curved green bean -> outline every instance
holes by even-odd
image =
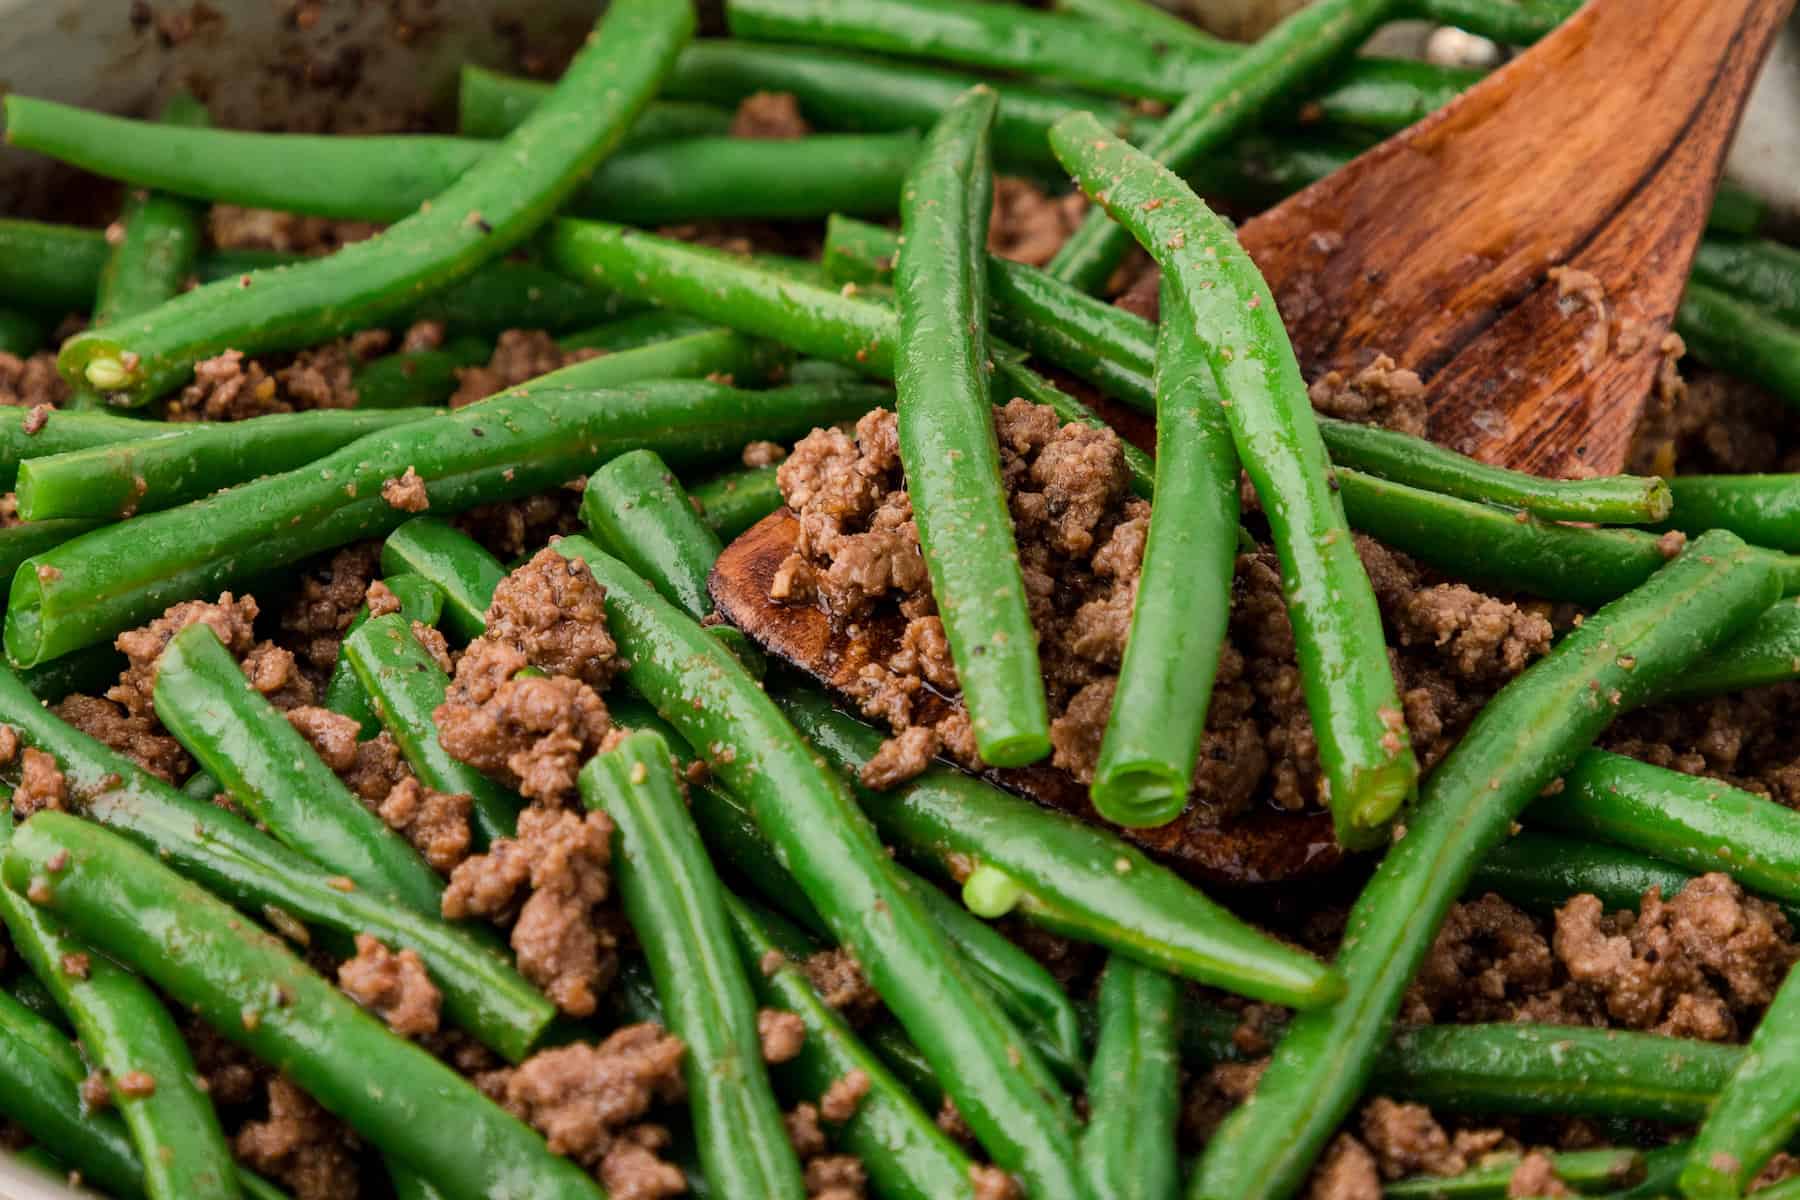
[[[725,894],[726,911],[751,983],[763,1004],[796,1013],[806,1025],[806,1035],[798,1057],[772,1069],[777,1083],[790,1095],[816,1098],[838,1081],[859,1071],[869,1084],[853,1115],[834,1131],[839,1144],[862,1160],[879,1194],[889,1200],[974,1200],[973,1163],[916,1103],[904,1085],[858,1037],[839,1014],[817,996],[804,972],[786,957],[786,950],[771,937],[763,917],[737,897]],[[783,956],[771,972],[770,954]]]
[[[1098,1034],[1088,1091],[1090,1117],[1081,1139],[1081,1157],[1094,1194],[1120,1200],[1172,1200],[1179,1195],[1180,1173],[1175,1132],[1181,1103],[1180,1074],[1177,1045],[1179,989],[1174,978],[1115,954],[1108,960],[1098,991]]]
[[[692,484],[687,489],[689,498],[701,518],[722,542],[729,542],[784,504],[778,483],[776,466],[729,471]]]
[[[1507,1200],[1512,1176],[1521,1158],[1515,1153],[1486,1158],[1456,1176],[1420,1175],[1387,1184],[1382,1193],[1385,1200]],[[1555,1153],[1548,1155],[1557,1179],[1582,1193],[1632,1184],[1644,1175],[1643,1154],[1632,1149],[1598,1149]]]
[[[1090,194],[1149,250],[1186,297],[1182,334],[1208,359],[1237,453],[1263,505],[1282,567],[1306,702],[1317,738],[1324,800],[1332,811],[1339,841],[1348,847],[1378,843],[1400,809],[1416,794],[1418,772],[1403,719],[1373,593],[1346,524],[1344,508],[1331,486],[1326,453],[1291,345],[1266,283],[1241,248],[1231,227],[1211,213],[1180,180],[1079,113],[1052,129],[1052,146]],[[1283,24],[1282,30],[1323,9],[1332,11],[1329,28],[1348,28],[1382,6],[1324,0]],[[1276,31],[1260,45],[1297,36]]]
[[[997,871],[1014,883],[1009,899],[1027,919],[1066,936],[1098,944],[1172,974],[1271,1002],[1305,1008],[1331,1003],[1342,989],[1330,968],[1250,927],[1134,847],[1101,828],[1064,817],[958,771],[934,767],[908,784],[866,799],[864,808],[882,835],[906,857],[955,882],[964,882],[974,870]],[[883,741],[879,732],[840,712],[816,692],[791,687],[774,693],[783,713],[829,763],[847,775],[859,770]],[[981,915],[995,918],[1005,910],[983,909]]]
[[[714,609],[706,581],[723,547],[718,537],[695,510],[679,481],[659,456],[646,449],[620,455],[589,476],[581,505],[582,519],[597,543],[653,584],[659,592],[698,621]]]
[[[614,862],[625,912],[647,956],[667,1027],[686,1044],[682,1065],[701,1161],[710,1183],[724,1196],[753,1200],[804,1194],[800,1171],[761,1057],[756,1003],[727,918],[724,892],[685,809],[666,743],[656,733],[636,732],[589,760],[579,777],[586,806],[604,811],[613,819],[621,852]]]
[[[1335,1006],[1299,1015],[1279,1043],[1254,1098],[1228,1118],[1209,1146],[1188,1194],[1197,1200],[1252,1200],[1291,1193],[1368,1080],[1403,993],[1448,909],[1481,859],[1506,836],[1516,815],[1581,753],[1618,713],[1656,695],[1660,686],[1767,607],[1778,588],[1775,572],[1729,532],[1706,533],[1638,590],[1596,612],[1484,707],[1462,739],[1429,777],[1420,803],[1354,906],[1337,963],[1349,990]]]
[[[1800,249],[1767,238],[1735,237],[1714,232],[1698,245],[1691,271],[1692,279],[1764,311],[1789,324],[1800,323]],[[1715,205],[1732,202],[1731,194],[1722,189]]]
[[[73,1023],[90,1060],[106,1077],[141,1163],[145,1164],[144,1192],[157,1200],[182,1200],[241,1196],[232,1157],[211,1101],[196,1084],[197,1073],[187,1045],[161,1000],[138,978],[103,957],[90,954],[55,921],[14,892],[0,886],[0,915],[15,947]],[[0,847],[10,842],[13,831],[11,812],[0,813]]]
[[[239,421],[203,425],[183,432],[160,432],[132,441],[118,441],[51,455],[36,455],[18,464],[17,492],[20,516],[29,521],[69,518],[112,520],[172,507],[254,478],[302,467],[362,437],[440,413],[429,409],[370,410],[348,409],[275,414]]]
[[[1721,870],[1750,889],[1794,904],[1800,901],[1800,815],[1776,802],[1711,779],[1689,775],[1598,750],[1588,750],[1563,777],[1561,790],[1534,803],[1528,811],[1530,821],[1577,835],[1615,843],[1699,873]]]
[[[13,673],[0,666],[0,719],[17,731],[23,742],[53,755],[87,816],[155,853],[163,861],[250,914],[285,913],[308,926],[329,932],[347,947],[356,933],[367,932],[390,947],[415,949],[443,994],[445,1013],[461,1027],[512,1061],[521,1060],[554,1018],[556,1007],[516,971],[508,954],[439,919],[400,908],[359,889],[344,890],[342,877],[289,849],[226,810],[173,789],[132,762],[58,719],[25,690]]]
[[[1417,438],[1375,426],[1323,417],[1319,419],[1320,432],[1334,464],[1439,494],[1521,510],[1547,521],[1570,521],[1600,524],[1651,524],[1662,520],[1676,510],[1672,492],[1678,481],[1626,475],[1570,480],[1548,479],[1487,464]],[[1690,531],[1697,533],[1712,525],[1696,525]],[[1752,541],[1751,535],[1726,524]]]
[[[629,391],[593,390],[593,382],[680,358],[687,369],[754,358],[754,347],[721,333],[711,355],[695,355],[673,342],[583,362],[475,405],[366,437],[306,467],[88,535],[28,560],[34,569],[15,574],[4,627],[7,656],[18,665],[36,665],[155,617],[170,604],[320,551],[393,529],[411,515],[383,499],[383,485],[411,471],[425,483],[429,505],[441,513],[554,488],[619,452],[648,446],[678,466],[735,451],[754,437],[796,437],[819,425],[853,418],[882,403],[887,394],[857,385],[794,387],[752,393],[701,381],[646,385]]]
[[[64,343],[57,361],[66,378],[101,389],[115,403],[142,404],[184,380],[194,363],[232,346],[248,353],[312,343],[368,325],[410,306],[418,296],[466,274],[527,236],[564,201],[615,145],[656,88],[694,24],[691,5],[657,0],[620,0],[611,6],[549,100],[483,159],[431,202],[382,233],[323,259],[202,286],[114,327],[87,331]]]
[[[1085,1195],[1070,1146],[1074,1125],[1068,1105],[1019,1034],[977,989],[919,902],[896,875],[879,840],[840,780],[822,768],[759,686],[728,651],[619,563],[582,538],[564,538],[560,552],[586,561],[605,590],[608,625],[628,666],[624,680],[702,753],[716,778],[745,799],[758,826],[842,943],[851,948],[872,983],[946,1081],[959,1109],[1000,1167],[1019,1174],[1042,1200]]]
[[[1800,678],[1800,598],[1785,599],[1765,611],[1743,632],[1685,673],[1670,689],[1666,698],[1674,699],[1721,694]]]
[[[599,1198],[604,1194],[574,1162],[551,1153],[540,1135],[486,1099],[450,1067],[395,1034],[310,969],[272,936],[250,926],[232,908],[122,838],[65,813],[43,811],[16,832],[2,866],[7,886],[33,891],[84,940],[144,975],[177,1002],[194,1010],[219,1033],[278,1069],[377,1148],[418,1171],[449,1197],[466,1200],[511,1196]]]
[[[1695,280],[1690,282],[1676,314],[1675,328],[1691,354],[1702,363],[1759,385],[1787,404],[1800,406],[1800,330],[1732,295]]]
[[[412,134],[353,137],[168,127],[13,94],[4,100],[9,141],[136,187],[153,187],[185,197],[348,220],[399,221],[416,212],[493,152],[494,143],[471,138]],[[883,215],[894,212],[902,176],[918,148],[916,132],[875,135],[818,135],[792,140],[753,140],[714,135],[622,148],[579,184],[567,203],[572,212],[626,222],[652,224],[711,218],[810,219],[838,211]]]
[[[1678,528],[1693,534],[1712,528],[1725,528],[1758,545],[1789,552],[1800,552],[1800,474],[1743,474],[1739,475],[1678,475],[1666,480],[1675,504],[1661,528]]]
[[[209,625],[195,624],[177,633],[159,657],[153,698],[159,719],[230,796],[281,841],[362,887],[418,912],[437,914],[443,881],[410,844],[354,796],[289,721],[251,686],[238,664]]]
[[[347,655],[340,651],[319,701],[320,706],[358,721],[361,738],[373,737],[379,730],[380,724],[368,692],[358,678]],[[444,597],[436,585],[421,577],[402,574],[388,577],[384,582],[400,603],[399,613],[408,624],[415,621],[435,627],[441,616]],[[356,611],[344,633],[346,638],[362,627],[370,618],[366,603]]]
[[[1239,463],[1206,347],[1190,335],[1196,323],[1182,288],[1165,283],[1157,362],[1156,495],[1144,548],[1141,573],[1113,703],[1103,736],[1090,792],[1096,810],[1109,821],[1130,827],[1158,826],[1176,818],[1187,806],[1230,610],[1237,549]]]
[[[412,634],[412,621],[403,613],[373,618],[345,639],[341,652],[372,701],[375,712],[422,783],[438,792],[470,794],[472,825],[480,843],[489,845],[497,838],[513,836],[521,799],[448,753],[439,742],[432,714],[443,701],[451,679]]]
[[[384,540],[380,562],[385,575],[414,574],[433,583],[444,595],[443,623],[453,635],[467,642],[486,631],[486,613],[494,591],[507,573],[500,561],[473,539],[439,518],[417,517],[400,525]]]
[[[127,194],[117,222],[123,233],[103,267],[94,298],[91,323],[96,326],[106,325],[156,306],[180,292],[192,274],[202,238],[202,213],[189,201],[152,192]],[[167,102],[157,124],[146,126],[157,130],[204,130],[211,121],[204,105],[185,93],[177,93]],[[7,140],[13,141],[10,115],[7,120]]]
[[[1395,10],[1400,0],[1321,0],[1289,16],[1257,42],[1226,62],[1213,79],[1182,91],[1175,106],[1142,145],[1144,155],[1172,171],[1184,172],[1244,130],[1271,106],[1293,95],[1298,85],[1356,47]],[[1096,208],[1061,247],[1049,268],[1052,275],[1085,291],[1099,291],[1122,260],[1132,238],[1125,228],[1109,222],[1105,213]],[[1272,301],[1267,301],[1270,319],[1275,318]],[[1234,236],[1229,247],[1238,253]]]
[[[466,62],[460,69],[458,89],[458,131],[468,138],[498,139],[516,128],[550,91],[552,85],[511,76]],[[654,100],[644,109],[621,143],[621,148],[696,137],[724,135],[729,133],[734,115],[726,109],[702,103]]]
[[[1047,701],[999,464],[987,369],[985,246],[993,191],[988,135],[996,103],[992,90],[978,85],[957,102],[933,128],[902,192],[901,216],[907,242],[895,275],[900,338],[895,352],[898,440],[920,544],[981,759],[997,766],[1020,766],[1045,758],[1050,749]]]

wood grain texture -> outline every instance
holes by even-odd
[[[1107,826],[1187,875],[1211,884],[1250,885],[1321,874],[1337,865],[1341,857],[1328,814],[1321,810],[1290,812],[1265,806],[1221,819],[1198,796],[1183,815],[1167,825],[1143,830],[1111,826],[1092,809],[1085,787],[1065,771],[1046,765],[984,772],[992,783],[1094,824]],[[798,531],[797,517],[784,508],[761,521],[727,547],[715,566],[709,585],[719,612],[764,648],[824,684],[842,700],[863,665],[883,661],[898,648],[905,621],[896,611],[864,619],[846,628],[814,605],[777,603],[769,598],[769,586],[779,565],[792,552]],[[933,721],[947,709],[949,700],[937,695],[935,712],[929,698],[919,706],[921,720]]]
[[[1621,471],[1632,432],[1653,382],[1726,149],[1752,80],[1793,0],[1592,0],[1559,30],[1446,107],[1242,227],[1241,239],[1270,281],[1308,379],[1330,368],[1354,368],[1384,352],[1425,378],[1433,439],[1487,461],[1557,477]]]

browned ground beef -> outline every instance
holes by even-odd
[[[0,352],[0,405],[20,406],[30,410],[42,405],[59,406],[68,398],[69,388],[55,369],[55,353],[44,351],[21,358],[10,353]]]
[[[747,139],[781,140],[802,138],[811,132],[794,95],[786,92],[755,92],[745,97],[738,105],[730,129],[730,136]]]
[[[369,934],[359,934],[355,937],[356,955],[338,966],[338,983],[341,989],[359,1004],[381,1017],[394,1032],[407,1037],[419,1037],[437,1031],[442,997],[417,953],[409,948],[395,953]]]
[[[451,407],[461,407],[565,366],[599,356],[603,352],[593,349],[564,350],[551,335],[541,330],[513,330],[502,332],[487,365],[457,368],[458,387],[450,401]]]

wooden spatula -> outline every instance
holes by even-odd
[[[1618,472],[1655,375],[1726,150],[1751,84],[1793,0],[1592,0],[1556,32],[1455,101],[1242,227],[1239,237],[1270,281],[1308,379],[1385,353],[1425,378],[1432,439],[1489,461],[1556,477]]]
[[[1308,378],[1387,354],[1426,378],[1433,438],[1489,460],[1557,476],[1617,472],[1656,372],[1730,134],[1770,39],[1795,0],[1593,0],[1557,32],[1446,108],[1241,228],[1240,237],[1270,280]],[[841,628],[818,608],[770,602],[769,580],[794,545],[798,522],[786,511],[772,515],[726,549],[713,574],[711,591],[722,613],[771,651],[842,693],[864,663],[886,659],[904,626],[898,616]],[[1340,860],[1327,814],[1264,809],[1220,820],[1200,799],[1179,819],[1159,829],[1121,831],[1191,873],[1214,882],[1252,883],[1313,874]],[[1096,820],[1083,787],[1062,771],[1040,767],[990,773],[996,781],[1066,812]],[[1149,448],[1147,422],[1121,422],[1121,432]]]

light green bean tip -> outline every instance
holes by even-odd
[[[996,919],[1009,913],[1025,895],[1025,888],[1010,876],[996,868],[984,865],[976,868],[964,882],[962,896],[965,907],[974,914],[985,919]]]
[[[91,360],[84,368],[84,375],[89,384],[99,389],[109,391],[125,388],[133,382],[137,374],[134,368],[130,367],[118,356],[104,355]]]

